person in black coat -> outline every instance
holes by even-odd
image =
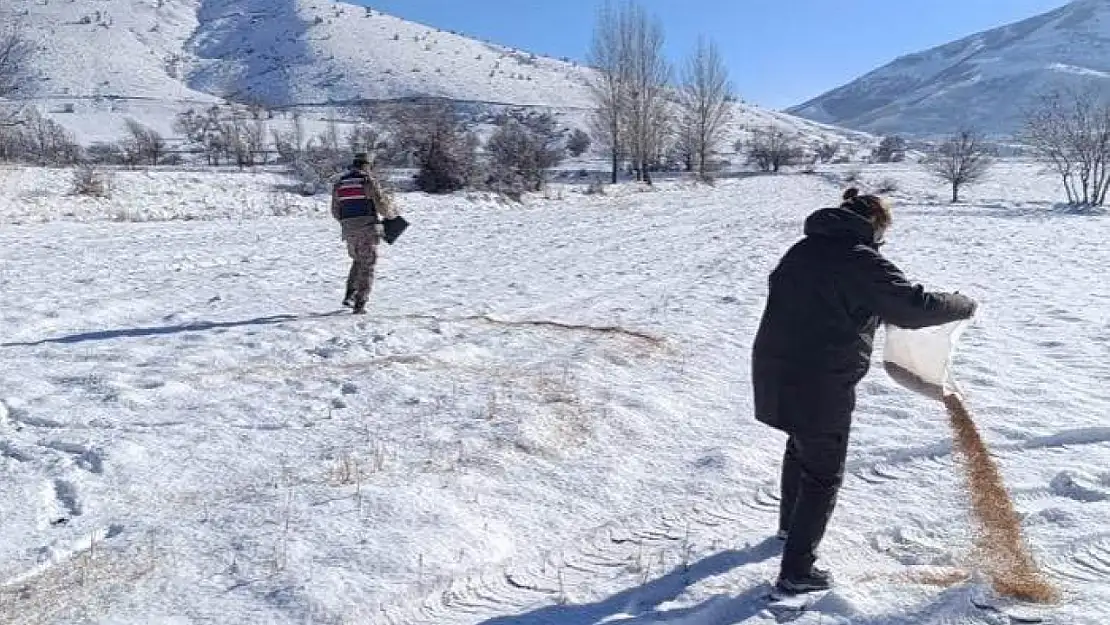
[[[755,416],[760,422],[789,434],[782,466],[779,535],[785,542],[777,588],[790,594],[828,589],[832,582],[830,573],[814,566],[816,552],[834,508],[843,476],[857,385],[869,370],[875,331],[881,321],[903,328],[923,328],[972,317],[976,303],[962,294],[931,293],[908,281],[900,270],[878,252],[892,219],[888,206],[877,196],[861,195],[855,188],[847,190],[839,207],[822,209],[807,217],[804,237],[786,253],[769,278],[769,295],[753,348],[752,363]]]

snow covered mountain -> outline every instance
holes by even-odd
[[[905,56],[848,84],[787,111],[807,118],[877,133],[895,132],[922,135],[947,133],[965,124],[989,133],[1008,134],[1020,129],[1025,110],[1043,93],[1060,88],[1110,87],[1110,0],[1078,0],[1053,11],[1026,20],[981,33],[930,50]]]
[[[87,141],[105,139],[122,130],[124,117],[133,117],[170,135],[173,115],[182,109],[224,100],[260,102],[272,107],[311,107],[322,111],[357,100],[430,96],[469,102],[548,107],[568,114],[571,122],[581,123],[591,102],[586,85],[590,70],[582,66],[488,43],[386,15],[373,9],[330,0],[5,0],[0,6],[0,21],[16,21],[37,44],[36,68],[43,79],[34,98],[43,109]],[[771,124],[785,126],[813,142],[867,139],[779,113],[738,104],[736,131]]]
[[[11,0],[10,10],[40,44],[39,65],[48,81],[44,90],[52,95],[161,98],[217,96],[261,101],[270,105],[331,102],[362,98],[429,96],[520,104],[583,105],[584,68],[481,42],[395,18],[367,8],[341,3],[313,0],[84,0],[70,1]]]

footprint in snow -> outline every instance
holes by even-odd
[[[1105,475],[1100,479],[1096,479],[1091,476],[1072,471],[1064,471],[1057,474],[1051,481],[1049,487],[1051,492],[1057,496],[1084,503],[1096,503],[1110,499],[1110,476]]]
[[[50,441],[42,445],[44,447],[68,454],[73,458],[73,462],[80,468],[94,474],[102,474],[104,470],[104,453],[96,449],[76,444],[59,441]]]
[[[82,513],[82,508],[76,486],[72,483],[61,479],[53,481],[53,495],[55,500],[61,509],[67,514],[69,518],[80,516]],[[52,524],[58,525],[67,522],[62,519],[52,520]]]

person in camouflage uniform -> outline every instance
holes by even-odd
[[[343,305],[353,307],[354,314],[365,314],[365,306],[371,290],[377,256],[377,249],[381,239],[380,225],[382,219],[389,219],[397,216],[388,196],[370,171],[369,159],[365,153],[358,153],[355,157],[349,169],[333,186],[331,209],[332,216],[339,221],[352,263],[348,277]]]

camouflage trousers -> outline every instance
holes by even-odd
[[[379,236],[374,229],[364,229],[348,233],[344,238],[347,244],[349,254],[353,261],[347,280],[346,299],[353,300],[356,308],[360,308],[367,302],[372,286],[377,255]]]

